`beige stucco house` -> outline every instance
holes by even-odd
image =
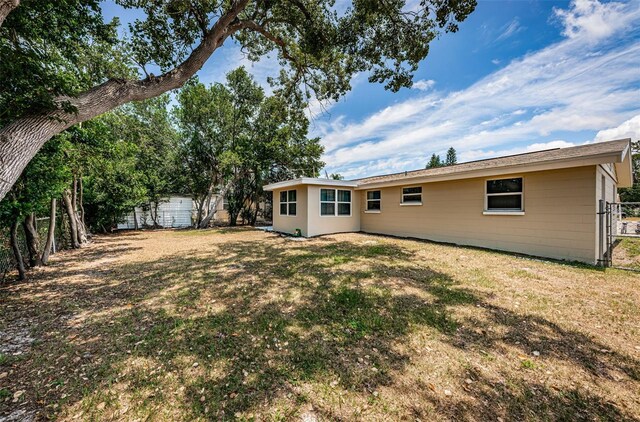
[[[273,191],[273,227],[275,231],[293,234],[298,230],[302,236],[308,237],[341,232],[362,232],[424,239],[494,249],[550,258],[585,262],[593,264],[601,262],[606,246],[604,220],[598,213],[601,200],[616,203],[618,187],[630,187],[632,183],[630,139],[548,150],[464,163],[446,167],[404,172],[348,181],[310,178],[301,178],[267,185],[264,190]]]

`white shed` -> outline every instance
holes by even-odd
[[[192,218],[195,207],[194,201],[190,197],[182,196],[172,196],[167,198],[158,205],[157,217],[156,220],[159,225],[166,228],[177,228],[190,227],[192,224]],[[135,217],[138,221],[138,227],[140,228],[153,225],[153,220],[150,210],[145,210],[141,207],[135,207]],[[134,211],[125,216],[123,222],[117,225],[117,229],[135,229]]]

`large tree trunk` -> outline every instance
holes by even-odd
[[[23,224],[27,246],[29,253],[29,265],[32,267],[36,267],[41,265],[42,263],[40,255],[40,243],[39,238],[35,224],[35,214],[30,212],[25,218]]]
[[[72,186],[71,202],[73,209],[73,214],[76,220],[77,238],[80,245],[85,244],[87,241],[86,229],[84,224],[80,216],[78,209],[78,178],[74,175]]]
[[[41,260],[44,265],[48,264],[48,260],[53,247],[53,245],[55,234],[56,207],[56,199],[52,197],[50,208],[50,217],[47,235],[47,239],[43,251],[42,255]]]
[[[222,201],[227,192],[235,181],[235,179],[228,183],[222,189],[215,198],[212,203],[212,204],[208,210],[206,217],[199,223],[199,228],[204,228],[208,227],[211,221],[214,216],[220,201]]]
[[[71,198],[71,194],[67,188],[62,194],[63,204],[64,208],[69,220],[69,229],[70,235],[71,247],[76,249],[80,247],[78,236],[77,222],[74,211]]]
[[[217,185],[217,178],[214,179],[209,186],[208,191],[206,195],[202,200],[201,205],[200,203],[199,210],[198,223],[196,227],[200,227],[202,222],[208,215],[211,210],[211,201],[213,197],[215,189]],[[215,214],[215,209],[213,211]]]
[[[135,208],[134,206],[133,210],[134,226],[134,230],[138,230],[139,228],[138,224],[138,220]]]
[[[20,1],[21,0],[0,0],[0,27],[1,27],[5,19],[9,13],[19,5]]]
[[[228,222],[229,226],[236,226],[237,224],[237,219],[239,212],[235,210],[229,210],[228,213],[228,218],[229,218]]]
[[[254,203],[255,207],[252,211],[250,226],[254,226],[256,225],[257,217],[258,214],[260,209],[259,208],[259,201],[257,197],[254,199]]]
[[[203,211],[205,200],[204,198],[200,199],[196,199],[197,209],[196,220],[194,226],[196,228],[198,228],[202,220],[203,216]]]
[[[78,201],[80,212],[80,221],[86,232],[85,215],[85,214],[83,202],[83,184],[82,175],[78,178],[79,194]]]
[[[16,218],[13,222],[11,226],[10,233],[10,239],[11,245],[16,263],[16,267],[18,271],[18,276],[19,280],[25,280],[26,277],[24,264],[17,238],[18,219]]]
[[[159,223],[158,222],[158,210],[159,206],[157,202],[153,202],[152,205],[150,202],[149,207],[149,209],[151,217],[153,224],[153,228],[156,229],[161,227]]]
[[[42,115],[26,116],[12,122],[0,129],[0,201],[4,198],[29,162],[46,142],[53,136],[78,123],[89,120],[126,103],[156,97],[168,91],[178,88],[188,81],[204,64],[207,60],[224,42],[229,36],[247,26],[247,22],[233,22],[250,0],[235,0],[228,11],[220,17],[185,61],[173,69],[157,77],[151,76],[142,80],[119,80],[111,79],[75,97],[59,97],[56,102],[67,102],[76,109],[76,113],[67,113],[60,109]],[[8,0],[0,0],[0,19],[4,20],[2,8]],[[16,6],[10,7],[15,1],[9,0],[7,14]]]

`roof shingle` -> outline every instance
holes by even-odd
[[[448,175],[478,170],[491,169],[527,164],[536,164],[585,157],[617,153],[621,153],[629,146],[630,139],[618,140],[564,148],[559,148],[481,160],[468,162],[449,166],[427,169],[423,169],[356,179],[359,186],[373,183],[390,182],[407,178]]]

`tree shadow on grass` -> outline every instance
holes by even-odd
[[[453,420],[475,421],[480,420],[508,420],[521,421],[530,420],[573,421],[637,421],[637,416],[625,412],[613,403],[584,389],[580,390],[576,388],[557,389],[543,383],[509,378],[507,374],[503,374],[508,381],[495,380],[475,371],[473,374],[467,374],[466,383],[461,383],[464,393],[463,397],[451,399],[435,392],[425,383],[420,382],[410,391],[406,391],[407,394],[419,392],[422,401],[432,403],[436,412]],[[429,419],[429,414],[422,408],[414,408],[413,416],[420,419]]]
[[[536,347],[554,352],[554,357],[602,377],[609,371],[620,371],[637,381],[638,361],[616,353],[597,353],[606,347],[579,333],[567,331],[544,319],[523,316],[489,304],[484,296],[459,286],[451,276],[424,266],[411,266],[412,254],[392,244],[358,244],[351,242],[283,244],[272,238],[263,242],[227,242],[212,251],[183,254],[144,263],[110,265],[100,282],[89,279],[44,301],[33,299],[41,342],[25,360],[2,363],[17,370],[32,387],[25,396],[31,400],[62,405],[78,402],[86,418],[100,418],[104,411],[122,411],[121,395],[137,402],[125,419],[152,414],[168,403],[184,418],[232,418],[236,414],[259,413],[279,403],[283,418],[294,417],[303,406],[311,404],[317,414],[333,419],[345,417],[330,403],[308,395],[305,384],[366,396],[382,386],[393,386],[412,358],[399,346],[413,330],[426,328],[459,349],[517,347],[527,352]],[[498,406],[502,415],[514,419],[541,418],[562,419],[562,415],[578,414],[578,419],[634,419],[600,397],[575,390],[557,391],[523,380],[518,389],[507,388],[475,374],[465,397],[445,402],[423,385],[414,388],[439,414],[458,419],[480,419],[491,417],[490,405]],[[454,308],[473,306],[486,318],[457,320]],[[489,324],[505,328],[507,334],[493,337],[481,331]],[[0,412],[8,412],[16,404],[0,402]],[[429,417],[418,407],[414,417]],[[528,400],[533,392],[544,399]]]

